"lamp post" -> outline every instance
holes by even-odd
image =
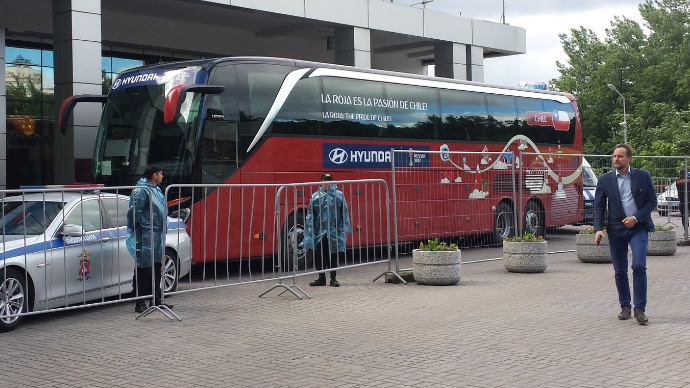
[[[622,98],[623,102],[623,122],[619,123],[623,128],[624,130],[624,143],[627,144],[627,128],[626,109],[625,98],[617,89],[613,84],[607,84],[608,87]]]

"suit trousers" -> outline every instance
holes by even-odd
[[[615,281],[618,293],[619,301],[621,307],[631,307],[631,296],[628,275],[628,244],[632,252],[632,261],[634,304],[636,309],[645,309],[647,301],[647,286],[646,263],[648,243],[648,231],[644,228],[640,226],[636,226],[625,231],[617,233],[608,233],[612,261],[615,273]]]

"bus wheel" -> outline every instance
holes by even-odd
[[[20,323],[23,317],[20,316],[8,317],[10,315],[19,314],[28,311],[28,295],[24,275],[12,268],[5,269],[0,269],[0,332],[6,332],[15,329]]]
[[[283,259],[285,264],[284,269],[288,271],[294,270],[297,263],[297,269],[301,270],[307,268],[311,268],[313,257],[309,256],[305,247],[300,248],[299,245],[304,239],[305,234],[304,219],[304,214],[301,210],[295,214],[290,214],[283,229],[285,238],[281,246]]]
[[[501,202],[498,206],[496,210],[494,228],[494,237],[495,243],[501,244],[506,237],[511,237],[515,234],[514,216],[512,207],[507,202]]]
[[[530,233],[535,236],[545,236],[545,226],[544,213],[538,203],[532,201],[528,203],[525,209],[525,215],[524,224],[525,232]]]

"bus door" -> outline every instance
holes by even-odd
[[[234,122],[206,121],[202,139],[201,154],[201,182],[205,184],[219,184],[226,183],[229,178],[238,169],[238,123]]]

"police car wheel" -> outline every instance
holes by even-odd
[[[11,317],[7,316],[21,313],[27,311],[28,301],[28,295],[25,283],[25,277],[18,271],[14,269],[0,269],[0,302],[0,332],[6,332],[15,329],[20,323],[23,317],[19,316]]]
[[[165,293],[177,291],[179,276],[179,261],[176,256],[175,252],[170,249],[166,249],[165,254],[165,263],[163,271],[163,290]]]

